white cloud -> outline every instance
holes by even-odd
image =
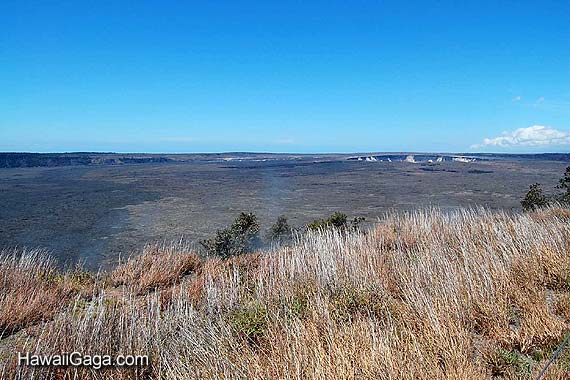
[[[520,96],[515,96],[513,99],[513,101],[517,102],[522,100],[522,97]]]
[[[521,128],[508,132],[503,132],[502,136],[491,138],[485,138],[481,144],[472,145],[473,148],[494,147],[499,147],[503,148],[512,147],[536,147],[553,146],[570,145],[570,132],[558,130],[547,126],[534,125],[526,128]]]

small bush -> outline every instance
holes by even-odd
[[[339,228],[337,229],[345,228],[347,223],[347,214],[336,212],[326,219],[321,219],[315,220],[307,225],[308,230],[314,230],[334,228]]]
[[[492,372],[494,376],[509,377],[514,376],[527,378],[531,373],[532,360],[526,356],[517,351],[499,348],[488,360]]]
[[[267,235],[268,240],[275,242],[282,243],[290,241],[292,239],[293,231],[292,227],[288,223],[286,216],[279,216],[276,222],[271,226]]]
[[[315,220],[307,225],[307,229],[312,231],[319,230],[330,229],[345,230],[343,231],[352,230],[359,230],[361,223],[365,221],[365,217],[356,217],[351,221],[349,222],[347,215],[340,212],[336,212],[326,219],[321,219]]]
[[[230,314],[231,324],[240,336],[244,338],[249,344],[258,345],[261,337],[263,336],[267,329],[268,321],[267,310],[265,306],[261,304],[253,304],[248,307],[244,307],[234,311]]]
[[[244,213],[242,212],[234,221],[230,227],[217,231],[216,235],[212,238],[199,242],[206,250],[209,255],[217,255],[226,258],[250,252],[259,244],[259,233],[260,227],[256,216],[252,213]]]

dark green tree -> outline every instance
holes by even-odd
[[[240,253],[236,250],[236,246],[234,238],[231,233],[229,228],[225,228],[227,229],[218,230],[214,237],[201,241],[200,243],[206,250],[209,255],[216,255],[221,257],[226,258],[233,256]]]
[[[564,203],[570,204],[570,166],[568,166],[565,171],[564,176],[559,180],[559,184],[555,187],[564,191],[559,197],[559,200]]]
[[[214,237],[199,242],[206,250],[208,254],[221,256],[222,258],[226,258],[250,252],[259,244],[259,225],[257,221],[257,217],[252,213],[244,213],[242,212],[229,227],[217,231]]]
[[[339,212],[335,212],[327,219],[327,223],[336,228],[346,228],[348,218],[346,214]]]
[[[328,219],[317,219],[313,221],[307,225],[307,230],[311,230],[313,231],[320,230],[324,230],[333,228],[335,227],[331,222],[331,217],[327,218]],[[340,226],[340,224],[338,220],[337,221],[337,225]]]
[[[257,218],[254,213],[244,213],[242,212],[234,221],[230,228],[231,232],[238,241],[246,248],[255,244],[258,243],[258,236],[260,228]]]
[[[533,211],[539,208],[547,206],[549,202],[546,196],[544,195],[539,183],[535,183],[530,186],[529,190],[521,202],[524,211]]]
[[[286,242],[291,240],[293,234],[293,230],[289,224],[287,218],[283,216],[279,216],[277,220],[270,228],[267,235],[268,240],[281,243]]]

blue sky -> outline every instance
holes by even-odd
[[[570,1],[332,1],[111,1],[3,1],[0,5],[0,151],[220,152],[225,151],[317,152],[396,151],[496,151],[517,152],[570,151]]]

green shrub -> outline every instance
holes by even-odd
[[[258,236],[260,227],[257,221],[257,217],[252,213],[244,213],[242,212],[234,221],[230,227],[217,231],[215,236],[209,239],[199,242],[206,250],[209,255],[217,255],[226,258],[250,252],[259,244],[259,238]]]
[[[261,338],[266,332],[268,325],[268,321],[267,308],[262,304],[254,304],[247,307],[241,308],[230,313],[230,321],[232,326],[238,334],[244,338],[248,343],[258,345]]]
[[[355,217],[350,223],[346,214],[339,212],[335,212],[330,216],[326,219],[321,219],[315,220],[307,225],[307,230],[315,230],[334,229],[347,231],[348,230],[356,230],[360,228],[360,224],[365,221],[365,217]]]
[[[565,171],[564,175],[559,181],[559,185],[555,186],[559,189],[565,190],[564,191],[559,197],[560,202],[568,204],[570,204],[570,166],[568,166]]]
[[[557,195],[552,196],[551,199],[544,195],[539,183],[535,183],[531,185],[529,190],[521,202],[524,211],[533,211],[542,207],[548,206],[551,200],[559,202],[563,204],[570,205],[570,166],[568,166],[565,171],[563,177],[559,179],[559,184],[555,187],[564,191]]]
[[[288,223],[286,216],[279,216],[277,220],[270,228],[267,235],[268,240],[281,243],[290,241],[292,239],[293,231],[292,227]]]
[[[347,214],[336,212],[326,219],[321,219],[315,220],[307,225],[307,230],[318,230],[334,228],[342,229],[346,227],[347,221]]]
[[[521,378],[528,378],[531,372],[532,364],[532,359],[529,357],[515,350],[507,350],[500,348],[487,360],[493,375],[503,377],[508,376],[513,372]]]

